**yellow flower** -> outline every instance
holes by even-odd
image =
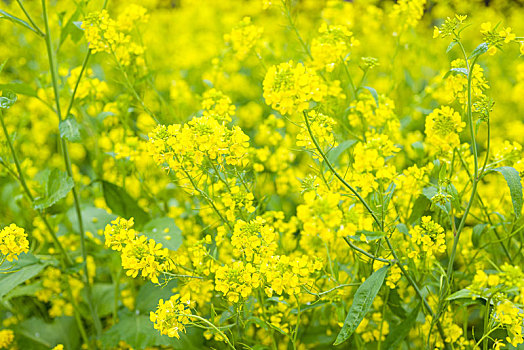
[[[14,333],[12,330],[8,329],[3,329],[5,330],[0,330],[0,349],[6,348],[7,349],[14,339]]]
[[[188,295],[181,297],[180,294],[175,294],[168,300],[164,302],[164,300],[160,299],[156,312],[150,312],[150,321],[154,323],[154,328],[160,331],[161,335],[166,335],[180,339],[179,332],[185,332],[185,327],[190,321],[189,315],[191,315],[190,306],[192,305]]]
[[[308,69],[301,63],[296,64],[292,61],[270,67],[267,72],[263,83],[264,95],[267,104],[284,115],[288,114],[300,113],[309,107],[310,101],[320,102],[327,94],[327,86],[322,82],[320,77]]]
[[[444,152],[452,149],[460,144],[459,134],[463,129],[467,123],[461,121],[461,117],[458,112],[454,111],[451,107],[443,106],[443,107],[436,109],[426,117],[425,129],[426,139],[428,143],[437,147]]]
[[[29,250],[29,242],[27,239],[27,235],[23,229],[14,224],[4,227],[0,232],[0,253],[2,256],[0,259],[0,265],[5,259],[8,261],[18,260],[18,255],[22,253],[27,253]]]

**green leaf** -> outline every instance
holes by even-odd
[[[13,261],[10,265],[6,264],[2,265],[2,269],[10,268],[8,272],[0,274],[0,300],[9,292],[19,285],[41,272],[46,265],[40,262],[40,261],[30,254],[24,254],[19,257],[20,261]]]
[[[447,53],[458,43],[456,41],[452,41],[448,46],[446,50],[446,54]]]
[[[92,288],[93,298],[98,316],[102,317],[106,316],[112,313],[114,305],[115,297],[115,288],[113,284],[109,283],[95,283]]]
[[[27,84],[23,83],[10,83],[6,84],[0,84],[0,90],[9,90],[17,94],[29,96],[34,97],[38,97],[37,92],[37,91]]]
[[[157,218],[150,221],[145,225],[143,229],[143,233],[149,238],[154,239],[158,243],[162,243],[162,245],[170,250],[176,251],[181,245],[183,240],[181,231],[176,225],[173,219],[168,217],[164,217],[162,218]]]
[[[89,206],[81,209],[81,213],[82,215],[85,232],[89,232],[93,234],[94,237],[98,237],[103,243],[104,239],[103,232],[100,236],[98,231],[103,231],[106,225],[116,218],[116,215],[108,213],[105,209]],[[68,217],[73,229],[78,233],[78,219],[74,206],[68,212]]]
[[[377,108],[379,105],[379,99],[377,91],[373,88],[368,86],[364,86],[363,88],[368,90],[371,94],[376,103]]]
[[[462,289],[458,291],[447,297],[446,300],[450,300],[449,301],[463,298],[470,299],[476,295],[470,290],[466,289]]]
[[[408,224],[412,224],[418,220],[424,213],[429,206],[430,206],[431,202],[425,195],[420,195],[415,201],[412,211],[408,220]]]
[[[9,90],[2,90],[2,96],[0,96],[0,108],[4,109],[8,109],[9,108],[17,101],[17,97],[15,93]]]
[[[59,317],[54,319],[53,322],[46,322],[39,318],[33,317],[22,322],[15,327],[16,340],[20,349],[27,349],[38,350],[42,349],[47,350],[59,344],[63,344],[65,349],[81,349],[80,339],[81,339],[76,323],[73,317]]]
[[[390,266],[384,266],[372,274],[366,281],[361,284],[357,290],[352,304],[346,317],[344,324],[333,345],[339,345],[348,339],[356,329],[370,309],[375,298],[382,285],[389,267]]]
[[[2,72],[4,67],[8,60],[6,60],[8,59],[4,60],[2,64],[0,64],[0,73]]]
[[[397,316],[402,319],[406,318],[407,314],[407,313],[402,306],[403,305],[403,301],[400,296],[397,289],[391,289],[389,292],[389,296],[387,302],[387,304],[391,311]]]
[[[509,188],[512,201],[516,218],[520,216],[522,210],[523,202],[523,195],[519,172],[515,168],[505,166],[503,167],[496,168],[492,170],[501,173],[504,177]]]
[[[395,350],[402,341],[409,333],[415,324],[418,313],[420,312],[421,304],[418,304],[416,308],[412,310],[406,318],[388,334],[384,343],[384,349]]]
[[[136,305],[135,309],[142,313],[147,314],[151,311],[156,310],[158,303],[160,299],[166,300],[170,298],[173,294],[172,290],[177,286],[177,280],[171,280],[165,285],[161,287],[151,282],[147,282],[141,286],[138,292],[136,299]]]
[[[347,140],[342,142],[337,146],[332,149],[327,153],[327,157],[330,163],[334,164],[342,154],[344,152],[348,149],[352,147],[357,141],[355,140]]]
[[[45,196],[42,198],[36,199],[34,203],[34,207],[39,210],[47,208],[51,206],[61,199],[65,197],[71,190],[74,186],[73,179],[67,175],[67,173],[57,169],[53,169],[48,175],[45,188]]]
[[[0,16],[0,20],[2,18],[4,18],[11,21],[16,24],[20,25],[27,28],[36,33],[40,35],[30,24],[23,20],[4,11],[0,9],[0,14],[3,16]]]
[[[482,235],[485,231],[487,226],[487,224],[478,224],[473,227],[473,230],[471,238],[474,247],[479,247],[480,241]]]
[[[180,332],[180,339],[170,338],[166,336],[162,336],[159,331],[154,329],[153,324],[149,319],[149,315],[132,313],[127,310],[119,314],[119,322],[113,326],[102,335],[101,340],[105,348],[112,348],[117,346],[119,342],[123,340],[134,349],[144,349],[148,347],[159,346],[165,346],[174,349],[195,350],[203,348],[202,344],[203,340],[202,331],[189,328],[186,333]]]
[[[71,142],[81,142],[80,126],[73,115],[69,115],[68,117],[60,122],[59,125],[60,136],[65,139]]]
[[[101,181],[105,200],[109,208],[116,214],[127,219],[133,217],[137,227],[141,227],[150,220],[149,214],[145,212],[129,194],[122,188],[116,185],[106,181]]]
[[[488,51],[489,47],[489,46],[487,43],[483,42],[477,46],[468,58],[468,59],[472,59],[477,57],[483,54]]]

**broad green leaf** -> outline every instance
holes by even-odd
[[[9,268],[8,273],[4,273],[0,274],[0,300],[8,293],[16,287],[31,278],[35,276],[43,270],[46,265],[40,262],[40,261],[30,254],[21,254],[18,261],[14,261],[8,264],[1,265],[3,270]]]
[[[9,108],[17,101],[17,97],[15,93],[9,90],[2,90],[2,96],[0,96],[0,108],[4,109],[8,109]]]
[[[366,281],[361,284],[357,290],[352,304],[347,315],[343,326],[335,341],[334,345],[339,345],[349,338],[357,328],[370,309],[375,298],[382,285],[389,267],[390,266],[384,266],[372,274]]]
[[[80,126],[73,115],[69,115],[68,117],[60,122],[59,125],[60,136],[65,139],[71,142],[81,142]]]
[[[379,99],[377,91],[373,88],[368,86],[364,86],[363,88],[368,90],[371,94],[373,98],[375,101],[377,108],[379,105]]]
[[[424,213],[427,209],[430,206],[431,202],[425,195],[422,195],[416,199],[414,204],[413,207],[412,211],[408,220],[408,223],[411,224],[415,223]]]
[[[42,283],[43,282],[40,281],[28,284],[23,284],[19,285],[11,290],[11,291],[4,296],[4,300],[8,300],[12,298],[23,296],[34,296],[36,292],[43,289]]]
[[[478,224],[473,227],[473,230],[471,238],[474,247],[479,247],[481,237],[485,230],[486,230],[487,224]]]
[[[93,298],[97,314],[101,317],[111,314],[114,308],[115,296],[115,288],[113,284],[109,283],[95,283],[92,288]]]
[[[74,186],[73,179],[67,175],[67,173],[57,169],[53,169],[49,174],[46,183],[45,190],[45,194],[43,198],[36,199],[33,206],[37,209],[45,209],[51,206],[61,199],[65,197],[71,190]]]
[[[402,319],[406,318],[407,314],[406,310],[401,306],[403,305],[403,301],[400,296],[397,289],[391,289],[389,292],[389,296],[387,300],[387,304],[391,311],[397,316]]]
[[[144,349],[148,347],[159,346],[165,346],[174,349],[195,350],[203,348],[202,344],[203,340],[202,331],[191,328],[187,329],[187,333],[179,332],[180,339],[170,338],[166,336],[162,336],[159,331],[154,329],[153,324],[149,318],[149,312],[147,315],[134,313],[127,311],[119,313],[119,322],[106,331],[102,335],[101,340],[105,348],[112,348],[117,346],[119,342],[123,340],[129,345],[135,349]]]
[[[37,91],[27,84],[23,83],[9,83],[7,84],[0,84],[0,90],[9,90],[17,94],[29,96],[33,97],[37,97]]]
[[[160,299],[166,300],[170,298],[173,294],[173,290],[177,285],[177,280],[171,280],[166,285],[161,287],[151,282],[147,282],[141,286],[138,292],[136,299],[136,310],[145,314],[147,314],[151,311],[156,310],[158,303]]]
[[[465,299],[470,299],[473,297],[477,297],[479,296],[471,291],[472,290],[466,289],[462,289],[452,294],[445,299],[450,301],[453,300],[467,298]]]
[[[143,234],[149,238],[153,239],[158,243],[162,243],[162,245],[170,250],[176,251],[180,247],[182,243],[182,234],[180,229],[176,225],[173,219],[168,217],[161,218],[157,218],[150,221],[144,226],[143,230]]]
[[[516,218],[520,216],[522,210],[523,202],[523,197],[522,184],[521,184],[519,172],[515,168],[505,166],[503,167],[496,168],[492,170],[501,173],[504,177],[509,188],[512,201]]]
[[[150,220],[149,214],[145,212],[129,194],[122,188],[116,185],[106,181],[101,181],[103,189],[105,201],[109,208],[116,214],[127,219],[133,217],[137,227],[141,227]]]
[[[0,15],[1,13],[0,19],[4,18],[11,21],[16,24],[20,25],[38,34],[39,34],[30,24],[23,20],[4,11],[0,9]]]
[[[384,349],[393,350],[397,348],[402,341],[408,334],[413,327],[416,321],[417,316],[420,311],[421,306],[419,303],[416,308],[410,312],[408,316],[397,326],[389,333],[384,343]]]
[[[472,59],[481,55],[488,51],[489,47],[490,46],[486,43],[484,42],[480,44],[479,44],[471,54],[468,58],[468,59]]]
[[[104,209],[89,206],[89,207],[82,208],[81,212],[83,220],[84,230],[93,234],[93,236],[99,238],[103,243],[104,239],[103,232],[99,236],[99,231],[103,231],[106,225],[116,218],[116,215],[110,214]],[[72,227],[78,233],[78,220],[74,206],[68,212],[68,217]]]
[[[48,350],[59,344],[63,344],[65,349],[81,349],[81,338],[75,321],[73,317],[60,317],[56,318],[51,322],[47,322],[40,318],[34,317],[25,320],[16,326],[14,330],[16,335],[15,337],[20,349],[42,350]]]
[[[342,142],[337,146],[332,149],[327,153],[327,157],[330,162],[330,163],[334,164],[342,154],[343,153],[348,149],[352,147],[357,141],[355,140],[347,140]]]
[[[447,53],[458,43],[456,41],[452,41],[448,46],[446,50],[446,54]]]

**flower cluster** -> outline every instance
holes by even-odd
[[[185,327],[190,321],[189,315],[191,315],[191,309],[190,311],[191,302],[188,295],[181,297],[179,293],[172,296],[166,301],[160,298],[156,312],[150,312],[150,321],[154,323],[154,328],[160,331],[160,334],[180,339],[179,332],[185,332]]]
[[[133,219],[127,220],[122,218],[118,218],[110,223],[112,225],[107,225],[104,232],[106,239],[106,246],[114,250],[121,252],[122,263],[122,267],[127,270],[126,274],[135,278],[140,273],[142,277],[150,280],[154,283],[159,283],[159,276],[163,273],[172,270],[172,262],[167,248],[163,248],[161,243],[156,243],[153,239],[149,239],[143,235],[137,235],[136,231],[132,228],[134,224]]]
[[[309,111],[307,115],[309,127],[304,126],[301,131],[297,136],[297,146],[302,147],[313,153],[314,158],[323,161],[312,138],[309,131],[310,129],[320,147],[327,153],[332,148],[337,146],[332,131],[336,123],[334,119],[316,111]]]
[[[142,22],[147,22],[148,17],[145,9],[137,5],[131,5],[126,11],[121,14],[117,20],[112,19],[106,10],[89,14],[82,23],[82,28],[85,32],[85,36],[93,53],[104,52],[114,55],[115,57],[122,66],[128,66],[132,63],[139,65],[144,65],[144,49],[141,45],[134,42],[129,32],[138,24]]]
[[[411,251],[408,256],[416,261],[420,260],[422,255],[424,259],[429,260],[436,256],[445,252],[446,248],[446,242],[445,231],[443,227],[434,221],[428,216],[423,216],[419,225],[415,226],[411,233],[411,241],[416,248]]]
[[[466,123],[462,121],[460,114],[452,108],[444,105],[443,107],[436,109],[427,116],[425,126],[426,139],[428,143],[436,147],[443,152],[447,152],[460,145],[459,133],[460,133],[466,125]]]
[[[237,59],[242,60],[246,58],[251,51],[256,45],[260,38],[263,32],[263,28],[252,25],[250,17],[244,17],[240,23],[228,34],[224,35],[224,40],[231,45]]]
[[[0,262],[18,260],[18,256],[22,253],[27,253],[29,250],[29,242],[27,239],[27,235],[24,229],[19,227],[14,224],[4,227],[0,232],[0,252],[1,256]]]
[[[291,115],[295,113],[300,113],[309,107],[310,102],[314,101],[317,102],[321,101],[327,94],[327,86],[315,72],[307,68],[301,63],[295,63],[291,61],[268,68],[264,81],[263,80],[264,96],[266,103],[279,112],[284,115]]]
[[[324,69],[328,72],[332,72],[334,70],[336,63],[345,58],[353,47],[357,47],[359,45],[359,41],[354,37],[352,32],[347,29],[347,27],[338,25],[328,25],[324,22],[319,29],[319,36],[313,40],[311,46],[312,64],[315,69]]]

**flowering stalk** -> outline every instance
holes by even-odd
[[[332,172],[350,191],[354,193],[367,210],[372,216],[376,224],[384,231],[384,222],[378,219],[378,218],[364,198],[349,184],[343,178],[334,168],[321,148],[312,132],[306,111],[304,111],[304,117],[307,128],[311,138],[320,155],[321,155],[328,167]],[[393,255],[398,267],[399,267],[411,286],[414,288],[418,296],[426,309],[434,321],[435,319],[435,314],[421,292],[416,283],[407,272],[400,262],[393,246],[387,236],[384,236],[386,242]],[[447,344],[442,326],[437,318],[436,322],[438,330],[446,349],[449,349],[449,345]]]
[[[80,201],[76,183],[74,181],[70,157],[67,142],[60,134],[60,142],[63,153],[64,160],[67,173],[73,182],[73,186],[72,190],[73,194],[75,208],[79,226],[81,250],[83,261],[84,281],[86,288],[87,300],[98,337],[100,336],[102,331],[102,326],[95,307],[94,306],[92,292],[89,277],[89,273],[87,265],[87,253],[85,241],[85,233],[80,205]],[[51,74],[56,106],[56,113],[61,123],[62,121],[62,116],[60,107],[60,103],[56,62],[54,61],[50,30],[48,21],[48,17],[46,5],[46,0],[42,0],[42,6],[45,29],[45,38]],[[87,65],[87,59],[83,62]]]

